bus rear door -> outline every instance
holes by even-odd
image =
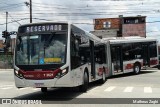
[[[142,44],[142,47],[143,51],[142,50],[143,56],[143,65],[146,66],[150,66],[150,59],[149,55],[150,57],[149,52],[149,44]]]
[[[122,46],[111,46],[111,52],[112,64],[113,68],[112,66],[113,70],[111,71],[114,71],[114,74],[123,72],[123,65],[122,52]]]

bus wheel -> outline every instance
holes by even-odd
[[[134,74],[138,74],[140,72],[141,68],[139,64],[137,63],[135,64],[134,65],[134,69],[133,67],[134,73]]]
[[[101,84],[104,84],[106,80],[106,78],[105,69],[102,74],[102,79],[100,81]]]
[[[47,87],[42,87],[41,90],[41,92],[47,92]]]
[[[88,88],[89,81],[87,72],[84,72],[83,80],[83,84],[79,87],[79,90],[82,92],[86,92]]]

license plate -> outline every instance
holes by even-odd
[[[44,83],[35,83],[35,87],[44,87]]]

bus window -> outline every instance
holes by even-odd
[[[19,37],[17,40],[16,55],[17,53],[16,58],[16,63],[19,64],[27,65],[28,63],[28,57],[27,53],[28,55],[27,50],[28,46],[27,45],[27,37],[25,36],[23,37]]]
[[[74,69],[78,67],[79,65],[80,67],[80,62],[79,49],[79,41],[77,37],[76,39],[76,35],[75,37],[73,33],[71,35],[71,69]]]
[[[100,64],[106,63],[106,59],[105,50],[105,46],[103,45],[99,45],[101,46],[96,46],[95,53],[95,61]]]
[[[140,59],[142,58],[142,48],[141,43],[131,43],[129,44],[123,44],[123,59],[124,61],[127,60],[125,61],[129,60]]]
[[[133,43],[132,47],[133,53],[132,51],[134,58],[135,59],[142,59],[142,47],[141,43]]]
[[[81,62],[82,65],[88,62],[90,62],[90,51],[89,47],[80,47],[80,54],[81,60],[80,58]]]
[[[31,41],[29,42],[31,47],[29,48],[30,50],[29,49],[30,55],[30,59],[29,57],[30,63],[31,64],[38,64],[39,55],[38,57],[39,53],[39,36],[37,35],[33,35],[35,36],[30,36],[29,40]]]
[[[133,57],[132,53],[131,49],[132,51],[132,45],[130,44],[123,44],[122,48],[123,56],[123,60],[125,61],[133,59],[132,57]]]
[[[157,51],[156,42],[152,42],[152,44],[151,42],[149,46],[150,58],[157,57]]]

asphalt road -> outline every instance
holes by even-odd
[[[125,107],[131,106],[129,107],[142,106],[148,107],[152,106],[153,107],[153,105],[144,104],[146,105],[138,104],[127,105],[128,102],[127,102],[129,98],[137,100],[147,98],[147,100],[153,100],[153,98],[160,98],[160,71],[155,69],[149,69],[151,70],[147,70],[141,71],[141,73],[137,75],[134,75],[130,73],[111,77],[103,84],[101,84],[98,82],[91,83],[87,92],[85,93],[78,92],[78,89],[68,88],[53,88],[49,89],[47,93],[42,93],[40,89],[33,88],[27,87],[28,88],[17,89],[14,84],[13,70],[0,70],[0,98],[4,98],[25,99],[29,99],[31,100],[36,99],[45,101],[45,103],[48,103],[47,106],[53,106],[53,102],[55,107],[58,104],[59,107],[64,106],[70,106],[70,103],[74,106],[73,102],[77,106],[84,106],[80,103],[90,103],[86,105],[89,105],[93,107],[94,107],[96,103],[99,104],[100,102],[105,103],[102,106],[108,105],[112,107]],[[154,107],[160,106],[160,105],[156,104],[155,103]],[[120,105],[119,104],[124,103],[126,99],[126,104]],[[118,104],[109,104],[107,103],[114,103],[114,102]],[[43,105],[35,105],[40,107]],[[66,102],[70,102],[69,104],[66,104]],[[22,105],[15,105],[19,107]],[[112,102],[107,102],[107,101],[111,101]],[[49,105],[51,102],[52,104],[51,105]],[[159,102],[160,104],[160,99]]]

